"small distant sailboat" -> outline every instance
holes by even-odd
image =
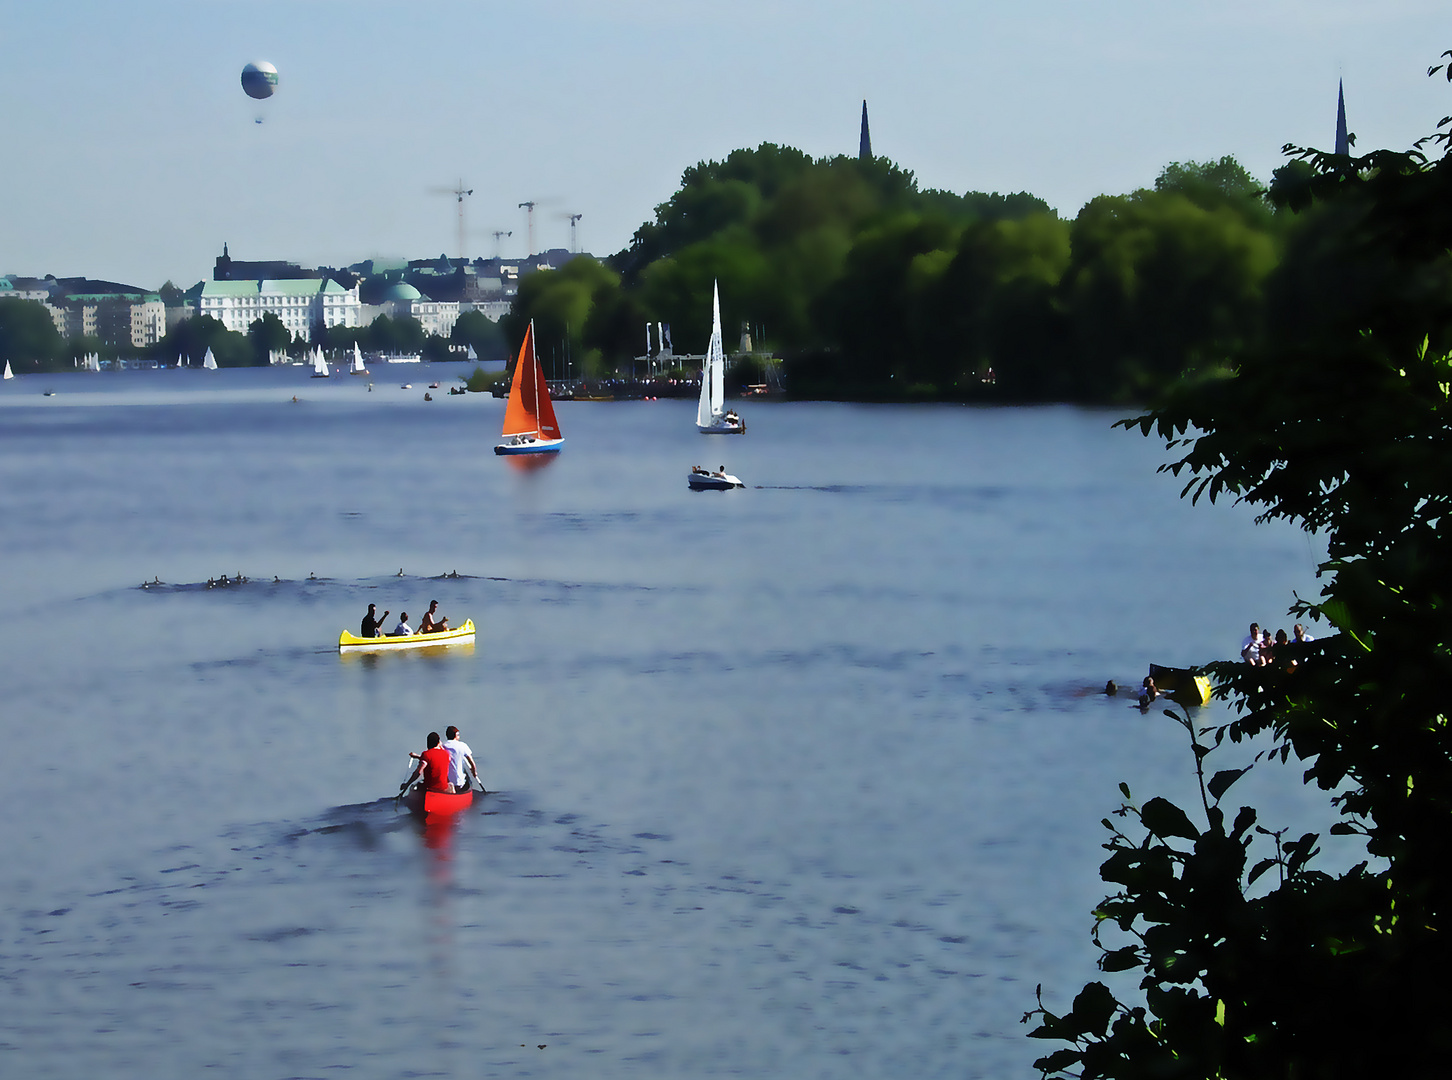
[[[188,365],[185,356],[179,353],[175,367],[180,369]]]
[[[87,355],[83,366],[85,370],[93,372],[100,372],[99,354],[94,352]]]
[[[532,319],[520,350],[507,403],[502,431],[503,441],[494,447],[496,455],[557,453],[562,447],[564,440],[560,432],[545,378],[535,353]]]
[[[213,371],[218,370],[218,366],[212,350],[209,346],[204,356],[202,365],[203,369]]]
[[[327,363],[320,346],[316,346],[313,355],[313,373],[311,377],[316,378],[325,378],[330,377],[330,373]]]
[[[3,380],[10,380],[14,378],[14,375],[8,358],[5,363],[3,374]]]
[[[698,405],[697,428],[701,433],[722,434],[739,434],[745,431],[745,423],[734,410],[728,410],[724,403],[725,394],[724,389],[725,359],[719,301],[719,286],[713,283],[713,328],[703,369],[701,391]]]
[[[353,356],[350,369],[350,373],[354,375],[368,375],[369,373],[364,366],[361,351],[356,341],[353,343]]]

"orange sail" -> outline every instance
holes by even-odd
[[[561,438],[560,432],[547,385],[535,353],[533,338],[533,325],[531,321],[521,347],[506,408],[502,433],[504,437],[535,434],[542,440],[556,440]]]

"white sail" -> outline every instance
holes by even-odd
[[[355,373],[364,373],[365,370],[360,348],[355,340],[353,347],[352,371]]]
[[[477,353],[472,345],[467,346],[466,359],[470,362],[477,362],[478,358]]]
[[[9,361],[7,358],[3,373],[3,380],[9,380],[15,378]]]
[[[314,375],[317,376],[327,377],[329,373],[327,364],[320,346],[315,348],[313,357]]]
[[[698,407],[697,425],[703,427],[709,426],[723,413],[725,360],[719,302],[719,284],[713,284],[713,327],[702,374],[702,384]]]
[[[92,353],[87,355],[85,369],[89,371],[96,372],[100,372],[99,357],[99,353]]]
[[[176,366],[178,369],[186,366],[186,362],[185,358],[182,354],[178,354]]]
[[[212,350],[209,346],[204,356],[202,367],[207,370],[217,370],[218,366]]]

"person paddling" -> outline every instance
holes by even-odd
[[[442,745],[450,754],[449,780],[459,792],[468,788],[471,780],[483,788],[482,782],[478,780],[477,769],[470,746],[461,739],[459,727],[450,724],[446,729],[446,739]]]
[[[436,616],[438,601],[433,600],[422,618],[418,633],[423,634],[444,632],[448,629],[447,618],[440,618]]]
[[[418,758],[419,764],[400,788],[400,793],[404,792],[421,775],[426,791],[452,793],[456,790],[449,780],[451,753],[442,747],[438,732],[430,732],[427,738],[427,749],[421,754],[410,752],[410,758]]]
[[[382,626],[390,613],[386,609],[381,617],[375,617],[376,605],[369,603],[367,612],[361,621],[360,636],[364,638],[374,638],[382,635]]]

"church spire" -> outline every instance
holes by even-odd
[[[871,146],[868,119],[867,103],[864,98],[862,109],[859,160],[869,160],[873,157]]]
[[[1338,105],[1335,144],[1335,153],[1339,155],[1350,155],[1351,138],[1348,133],[1344,102],[1344,83],[1338,79]]]

